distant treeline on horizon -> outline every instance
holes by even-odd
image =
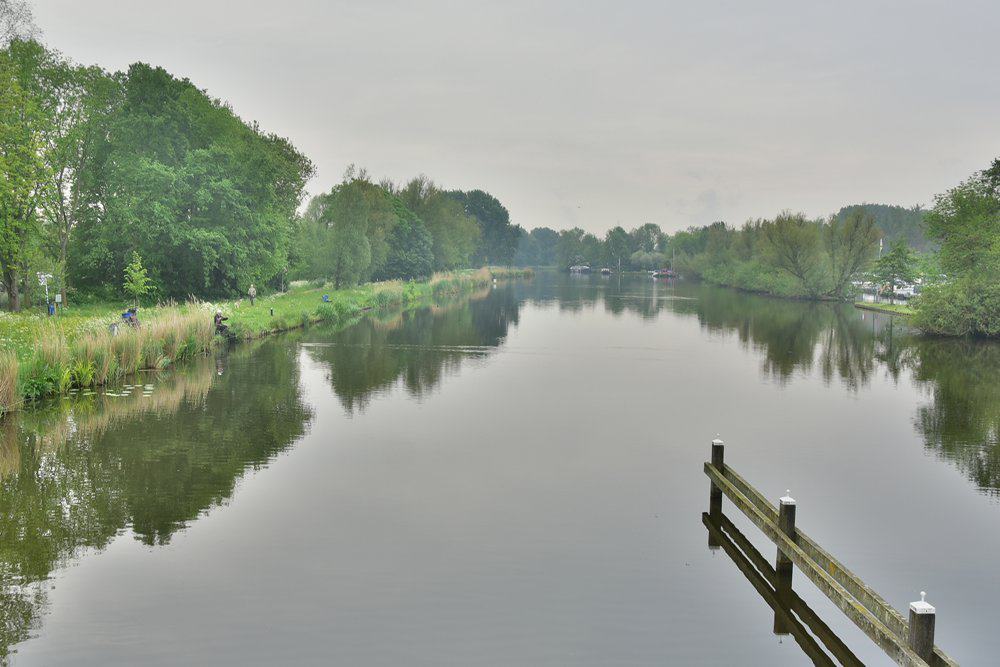
[[[349,167],[342,182],[311,200],[302,215],[298,213],[315,166],[291,142],[237,116],[229,105],[159,67],[137,62],[121,73],[79,65],[31,37],[38,32],[24,22],[24,3],[0,3],[0,12],[20,7],[16,20],[0,14],[0,206],[0,283],[10,310],[38,301],[42,275],[66,302],[81,296],[121,298],[123,270],[138,252],[152,282],[152,299],[212,298],[244,294],[250,285],[280,290],[292,279],[325,280],[341,287],[372,280],[421,278],[438,271],[494,264],[568,267],[575,264],[627,269],[673,268],[720,283],[780,295],[844,299],[853,279],[871,267],[880,238],[899,249],[899,276],[911,273],[904,246],[935,256],[931,273],[948,276],[951,287],[939,289],[937,331],[1000,332],[1000,307],[994,303],[994,256],[998,203],[996,164],[938,198],[932,211],[881,204],[850,205],[822,221],[787,213],[735,227],[722,222],[667,234],[656,224],[611,228],[602,238],[578,228],[558,231],[542,226],[529,232],[513,223],[502,201],[484,190],[444,190],[422,175],[400,186],[390,181],[373,182],[364,170]],[[968,285],[954,278],[969,275]]]

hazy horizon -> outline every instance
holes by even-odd
[[[513,221],[525,227],[579,227],[597,234],[618,223],[628,228],[653,221],[668,231],[724,220],[732,224],[790,209],[816,218],[858,202],[929,206],[934,195],[960,182],[1000,154],[995,111],[1000,108],[999,57],[992,43],[1000,9],[984,2],[904,4],[842,3],[836,7],[805,7],[792,3],[726,8],[655,3],[612,4],[534,3],[372,3],[242,2],[235,11],[223,3],[179,1],[168,6],[102,1],[38,0],[32,4],[45,42],[78,62],[119,70],[138,60],[161,66],[231,104],[240,116],[288,138],[317,164],[310,195],[329,189],[351,162],[399,182],[423,172],[445,188],[487,189],[509,207]]]

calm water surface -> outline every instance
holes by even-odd
[[[965,665],[997,664],[1000,533],[1000,345],[915,339],[899,322],[844,306],[771,300],[700,285],[542,274],[535,279],[402,313],[387,313],[341,330],[321,327],[233,349],[182,370],[143,377],[142,386],[67,399],[0,423],[0,653],[15,664],[665,665],[810,665],[817,642],[775,632],[775,611],[727,549],[708,549],[708,482],[701,467],[717,432],[727,441],[727,462],[774,499],[790,488],[798,503],[798,523],[902,611],[924,589],[938,609],[937,643]],[[886,664],[887,658],[799,574],[794,588],[861,663]],[[775,548],[727,504],[727,515],[770,562]]]

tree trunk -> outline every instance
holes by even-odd
[[[18,286],[18,277],[16,269],[11,268],[4,272],[4,285],[7,290],[9,299],[8,305],[11,312],[18,312],[20,309],[20,296]]]
[[[62,301],[61,306],[65,308],[68,304],[67,295],[68,280],[66,264],[67,266],[67,252],[68,234],[61,239],[60,248],[60,266],[62,271],[61,290]]]
[[[23,299],[21,305],[30,308],[32,304],[32,286],[29,278],[30,274],[26,266],[23,273]]]

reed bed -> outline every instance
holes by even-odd
[[[19,363],[16,354],[12,351],[0,352],[0,415],[15,409],[21,400],[18,392],[18,385]]]
[[[217,309],[223,310],[229,319],[231,335],[238,339],[248,340],[322,321],[348,323],[368,311],[382,311],[430,299],[481,290],[497,280],[532,277],[531,270],[484,267],[480,269],[439,273],[424,281],[386,281],[343,290],[332,290],[327,286],[311,289],[300,289],[259,299],[255,307],[240,301],[216,305],[210,303],[166,304],[149,311],[151,315],[139,329],[121,325],[115,335],[95,318],[85,327],[76,327],[72,341],[67,343],[66,324],[57,321],[38,324],[33,351],[18,356],[15,350],[0,350],[0,414],[17,409],[23,402],[66,393],[71,389],[85,389],[117,382],[141,371],[162,369],[210,351],[216,339],[212,314]]]
[[[149,369],[162,369],[174,363],[208,352],[213,344],[214,332],[211,320],[197,310],[171,309],[141,328],[120,328],[116,335],[109,331],[85,333],[68,345],[60,332],[53,330],[45,331],[36,345],[34,353],[26,364],[19,365],[13,352],[0,353],[0,406],[17,406],[23,399],[32,400],[55,394],[64,394],[71,388],[87,388],[104,385]]]

